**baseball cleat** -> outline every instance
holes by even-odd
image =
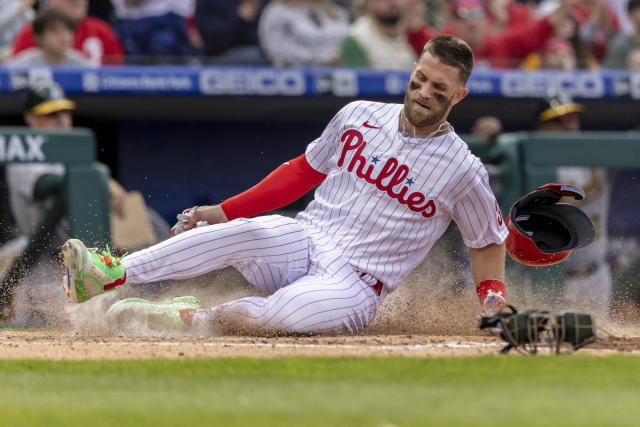
[[[109,248],[100,254],[93,250],[87,249],[79,239],[69,239],[62,247],[62,253],[67,273],[63,279],[63,288],[72,302],[83,302],[97,295],[102,294],[125,282],[126,276],[124,268],[120,261],[122,259],[111,255]]]
[[[145,326],[150,329],[159,330],[171,329],[184,330],[185,324],[181,315],[181,312],[200,309],[200,302],[197,297],[189,296],[184,296],[165,301],[156,302],[137,298],[128,298],[114,303],[108,310],[106,314],[106,319],[110,326],[118,328],[119,330]]]

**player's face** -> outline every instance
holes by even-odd
[[[45,115],[38,115],[31,113],[25,113],[25,121],[30,128],[42,130],[67,130],[72,128],[73,124],[71,111],[64,110],[66,111],[60,111]]]
[[[441,123],[446,119],[452,107],[465,97],[468,92],[463,86],[459,78],[459,70],[455,67],[444,64],[438,59],[427,52],[419,60],[414,66],[409,85],[405,95],[404,106],[405,116],[410,123],[417,128],[429,127]]]
[[[64,57],[68,50],[72,48],[74,33],[61,22],[56,22],[43,33],[37,40],[39,47],[48,54],[54,57]]]

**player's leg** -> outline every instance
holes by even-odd
[[[327,275],[307,275],[267,297],[249,297],[233,301],[213,307],[196,311],[189,317],[195,330],[212,330],[220,332],[239,331],[280,331],[306,333],[354,333],[360,331],[373,320],[384,297],[377,294],[371,285],[354,272],[346,277],[338,278]]]
[[[127,256],[120,261],[90,252],[77,240],[68,241],[63,247],[63,253],[68,271],[71,293],[76,292],[78,300],[82,301],[123,283],[144,283],[170,279],[183,279],[197,276],[212,270],[237,265],[247,275],[258,275],[258,271],[268,264],[273,271],[289,271],[289,274],[273,274],[274,281],[291,280],[291,274],[303,275],[308,265],[308,239],[306,233],[299,223],[293,219],[277,215],[272,215],[250,219],[239,219],[229,222],[194,229]],[[254,284],[266,286],[264,290],[273,292],[281,283],[256,280]]]

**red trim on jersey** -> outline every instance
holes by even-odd
[[[325,179],[326,175],[315,170],[307,161],[304,154],[280,166],[259,183],[253,187],[223,202],[221,206],[228,219],[245,218],[253,216],[285,206],[301,197]]]
[[[502,281],[495,279],[487,279],[477,284],[476,288],[476,292],[479,298],[481,304],[483,304],[490,291],[493,293],[498,293],[504,298],[506,298],[506,289],[505,285]]]

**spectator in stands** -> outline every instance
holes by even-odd
[[[638,48],[635,48],[628,54],[626,64],[626,68],[631,71],[636,71],[634,72],[640,71],[640,47],[636,47]]]
[[[539,54],[537,53],[530,54],[524,62],[521,68],[531,70],[540,69],[567,70],[575,70],[577,67],[577,60],[575,50],[570,42],[563,38],[555,37],[547,41]]]
[[[619,34],[610,43],[604,63],[604,67],[612,69],[624,69],[627,65],[626,61],[631,51],[640,47],[640,0],[629,0],[627,7],[628,15],[634,29],[634,33],[630,35]]]
[[[485,0],[484,5],[485,12],[487,19],[487,23],[489,27],[489,34],[497,34],[507,29],[513,29],[529,23],[533,18],[530,8],[523,3],[512,0]]]
[[[568,41],[573,49],[576,60],[576,68],[581,69],[595,69],[599,68],[599,63],[591,53],[587,45],[580,35],[577,23],[571,15],[566,15],[560,18],[555,26],[554,39],[560,39]],[[544,46],[542,51],[530,53],[521,64],[521,68],[529,70],[536,70],[544,67],[541,62],[541,57],[544,56]]]
[[[539,19],[513,29],[508,29],[497,35],[489,35],[489,27],[483,6],[479,0],[453,0],[451,7],[451,19],[443,29],[442,33],[455,35],[466,41],[473,50],[478,69],[484,66],[499,68],[510,68],[518,65],[527,55],[540,49],[549,38],[553,36],[554,30],[567,12],[567,6],[563,4],[547,17]],[[420,52],[427,41],[433,37],[433,30],[425,26],[420,30],[408,35],[415,52]]]
[[[16,34],[24,24],[34,19],[35,15],[32,8],[37,0],[0,0],[0,64],[4,63],[9,56],[11,45]]]
[[[77,65],[90,66],[91,63],[88,58],[73,49],[73,40],[76,22],[62,11],[57,9],[49,8],[43,11],[33,22],[33,33],[37,47],[25,50],[13,57],[9,62],[10,66],[64,65]]]
[[[620,28],[618,20],[612,9],[608,7],[607,0],[573,0],[568,3],[572,15],[578,26],[578,32],[587,45],[592,55],[600,62],[604,59],[609,41],[616,35]],[[560,2],[557,0],[545,0],[540,3],[537,12],[538,16],[543,16],[555,9]]]
[[[340,61],[340,45],[346,35],[349,25],[349,19],[346,11],[329,0],[272,0],[270,4],[266,6],[260,20],[258,30],[259,40],[263,50],[272,64],[279,66],[291,65],[295,66],[312,65],[338,65]]]
[[[258,42],[258,24],[262,11],[269,0],[196,0],[195,24],[204,43],[204,52],[208,62],[221,63],[254,64],[262,64],[266,62]]]
[[[343,40],[341,50],[341,62],[343,66],[382,69],[406,69],[411,67],[417,58],[417,54],[407,40],[407,30],[405,22],[411,9],[407,0],[365,0],[365,13],[351,25],[347,37]],[[429,38],[434,37],[431,32]]]
[[[108,23],[99,19],[87,16],[88,0],[47,0],[47,7],[58,9],[64,12],[74,20],[76,26],[73,45],[74,49],[86,56],[93,65],[108,64],[121,64],[123,60],[123,49],[117,36]],[[22,51],[35,47],[32,24],[26,24],[15,38],[12,56]]]
[[[116,30],[123,44],[128,62],[146,62],[150,59],[154,61],[179,58],[191,55],[194,52],[187,33],[187,19],[193,16],[195,9],[195,0],[111,0],[117,20]]]

